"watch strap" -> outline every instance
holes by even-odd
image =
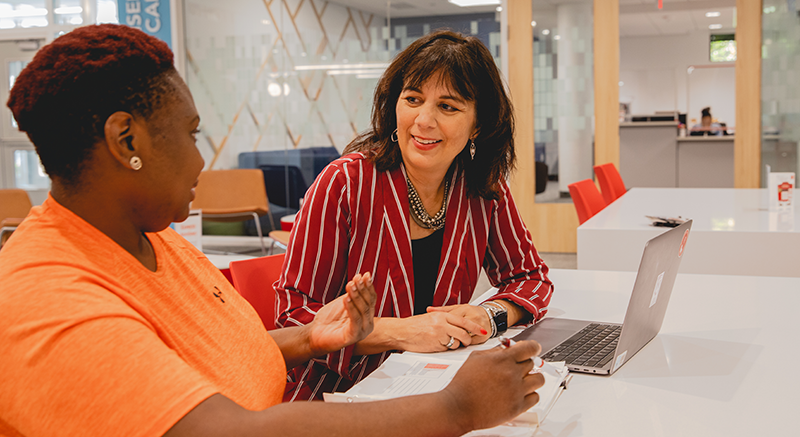
[[[495,337],[500,334],[504,333],[508,329],[507,316],[507,311],[505,307],[495,302],[489,301],[479,305],[484,308],[489,315],[492,327],[492,333],[491,337]]]

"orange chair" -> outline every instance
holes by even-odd
[[[593,180],[587,179],[569,185],[568,188],[577,212],[580,224],[585,222],[604,208],[606,204],[602,197]]]
[[[204,171],[200,174],[195,192],[196,196],[192,204],[192,208],[202,210],[202,220],[227,222],[236,221],[242,221],[253,218],[255,222],[257,233],[261,242],[262,255],[266,255],[266,249],[260,224],[259,216],[268,215],[273,229],[276,227],[269,206],[261,170],[255,169],[232,169],[223,170]]]
[[[32,206],[28,193],[24,190],[20,189],[2,189],[0,192],[0,248],[3,245],[10,235],[28,214]]]
[[[279,279],[285,254],[269,256],[230,262],[230,269],[234,287],[255,309],[267,330],[275,329],[276,302],[273,284]]]
[[[626,193],[626,188],[619,172],[612,162],[600,165],[594,166],[594,170],[598,180],[602,194],[606,204],[609,204]]]

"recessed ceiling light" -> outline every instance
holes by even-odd
[[[561,39],[560,35],[554,35],[553,39],[555,40],[559,40]]]
[[[550,30],[546,29],[545,29],[541,31],[543,35],[548,35],[550,34]]]
[[[706,12],[705,15],[708,18],[713,18],[720,17],[722,13],[715,11],[712,12]]]
[[[531,26],[534,27],[538,24],[537,23],[535,20],[531,22]]]
[[[496,9],[497,12],[502,12],[503,9],[502,6],[498,6]]]
[[[722,24],[711,24],[710,26],[709,24],[709,29],[713,30],[720,29],[723,27]]]
[[[500,5],[502,0],[448,0],[449,3],[454,4],[461,7],[483,6],[492,5]]]

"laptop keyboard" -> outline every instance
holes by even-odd
[[[545,354],[541,358],[547,361],[564,361],[569,365],[603,368],[613,357],[622,327],[618,325],[609,325],[593,323],[589,325]]]

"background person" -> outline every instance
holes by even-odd
[[[344,391],[374,370],[394,350],[434,352],[483,342],[514,324],[535,322],[545,315],[552,291],[547,267],[537,253],[505,182],[514,162],[513,111],[492,56],[479,39],[440,30],[418,39],[396,57],[377,84],[370,130],[353,141],[345,150],[346,155],[326,167],[306,194],[304,205],[297,217],[277,288],[279,326],[299,326],[313,321],[317,310],[341,294],[346,278],[363,271],[373,271],[378,299],[374,331],[366,339],[327,356],[325,360],[312,360],[292,371],[285,400],[320,398],[323,392]],[[483,306],[468,305],[483,267],[498,292]]]
[[[361,340],[372,330],[375,296],[369,273],[353,276],[342,296],[320,309],[312,324],[267,332],[256,313],[206,258],[167,226],[186,218],[203,161],[194,143],[200,120],[188,89],[173,67],[173,57],[166,44],[128,26],[102,25],[78,28],[42,48],[17,79],[8,103],[21,129],[27,133],[52,181],[51,196],[21,224],[0,254],[0,436],[77,435],[154,436],[346,435],[431,436],[456,435],[507,421],[536,403],[543,378],[528,374],[539,345],[532,341],[473,355],[445,391],[429,395],[358,405],[313,403],[281,404],[287,368]]]
[[[692,127],[691,131],[693,135],[712,135],[719,136],[723,135],[722,126],[718,123],[714,123],[710,111],[710,107],[702,108],[701,117],[701,124],[696,124]]]

